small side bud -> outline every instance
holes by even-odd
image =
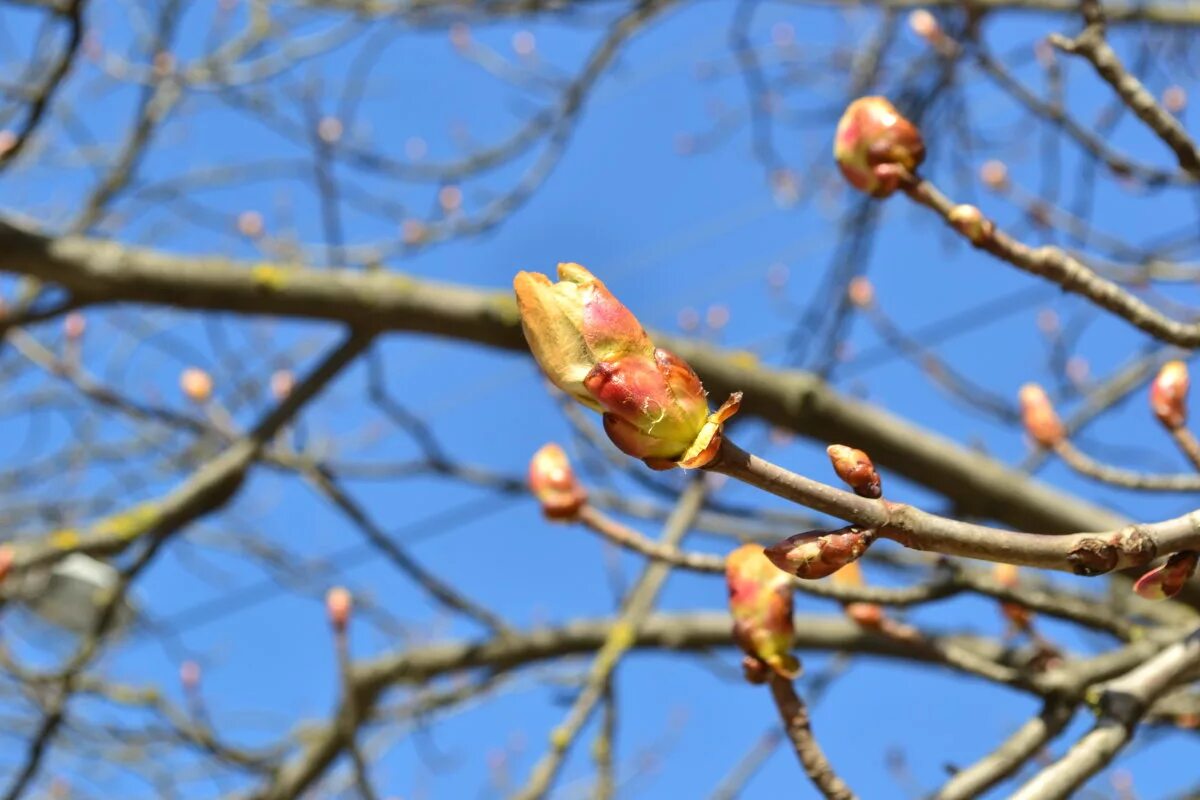
[[[1162,600],[1176,596],[1195,572],[1200,555],[1197,551],[1181,551],[1171,555],[1164,564],[1146,573],[1135,582],[1133,589],[1141,597],[1151,600]]]
[[[188,691],[194,691],[198,686],[201,679],[201,667],[195,660],[185,660],[180,667],[180,681],[184,689]]]
[[[1028,631],[1032,623],[1033,613],[1026,607],[1014,602],[1001,602],[1000,607],[1003,615],[1018,631]],[[1017,585],[1019,578],[1019,568],[1015,565],[1007,563],[996,563],[993,568],[993,577],[1001,585],[1007,588],[1011,588]]]
[[[270,390],[273,398],[277,401],[281,401],[287,398],[291,393],[295,386],[295,378],[293,373],[289,370],[283,369],[275,372],[271,375],[270,382]]]
[[[855,188],[874,197],[883,198],[891,196],[925,159],[925,147],[919,130],[884,97],[875,96],[856,99],[850,104],[839,121],[835,137],[834,157],[844,177]]]
[[[976,246],[981,245],[991,239],[994,232],[994,225],[991,220],[987,219],[978,208],[972,205],[960,204],[951,209],[947,218],[951,225]]]
[[[345,588],[339,586],[329,589],[326,595],[326,608],[329,621],[334,630],[339,633],[344,632],[348,624],[353,604],[352,594]]]
[[[549,443],[540,448],[530,460],[528,480],[529,488],[541,504],[544,515],[550,519],[570,519],[575,517],[587,500],[587,492],[575,477],[568,458],[562,448],[557,443]]]
[[[881,480],[868,455],[863,451],[843,445],[834,444],[827,447],[827,452],[835,472],[839,478],[854,490],[859,496],[876,499],[881,496]]]
[[[832,532],[822,531],[812,531],[794,535],[765,549],[764,554],[778,568],[801,579],[818,579],[830,575],[860,557],[867,549],[876,536],[876,530],[849,526]]]
[[[67,314],[64,318],[63,324],[64,334],[68,341],[77,342],[83,337],[86,329],[86,318],[83,313],[76,311]]]
[[[1005,191],[1009,186],[1008,169],[1004,162],[994,159],[985,162],[980,169],[980,178],[985,187],[996,192]]]
[[[1188,368],[1183,361],[1174,360],[1166,363],[1161,367],[1150,387],[1150,406],[1157,419],[1167,428],[1173,430],[1186,425],[1188,416],[1187,400],[1190,384]]]
[[[926,9],[916,9],[909,14],[908,25],[915,35],[924,40],[929,44],[936,47],[939,43],[942,36],[941,26],[936,17]]]
[[[180,377],[180,387],[184,395],[193,402],[201,404],[211,399],[213,392],[213,380],[209,373],[199,368],[192,367],[184,370]]]
[[[1027,433],[1039,446],[1052,448],[1063,440],[1065,433],[1064,427],[1046,393],[1038,384],[1028,383],[1021,387],[1019,394],[1019,401],[1023,423]]]

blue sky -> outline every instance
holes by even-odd
[[[709,2],[669,13],[630,45],[591,96],[561,162],[528,203],[488,234],[388,260],[388,268],[477,287],[505,288],[518,268],[548,272],[565,259],[587,264],[649,327],[676,332],[682,316],[725,308],[729,324],[700,334],[782,365],[794,360],[783,345],[835,257],[837,225],[856,202],[830,172],[830,137],[845,96],[845,75],[821,64],[862,43],[879,20],[875,13],[763,4],[751,36],[765,47],[777,22],[792,24],[811,64],[784,102],[795,124],[775,127],[775,142],[800,182],[801,203],[775,198],[742,123],[701,154],[680,154],[680,139],[713,128],[713,109],[737,114],[748,102],[726,38],[733,6]],[[185,652],[205,664],[204,689],[214,720],[240,742],[268,742],[300,719],[324,719],[335,698],[333,652],[319,599],[330,584],[343,582],[411,627],[411,642],[479,633],[431,608],[420,593],[362,546],[360,536],[296,478],[259,468],[228,510],[193,527],[138,587],[136,598],[155,620],[182,627],[176,642],[139,631],[100,665],[113,678],[172,687]],[[1044,308],[1083,328],[1074,351],[1103,376],[1148,345],[1142,336],[954,241],[930,215],[898,198],[887,202],[867,266],[882,306],[909,332],[1018,291],[1032,298],[945,341],[938,352],[970,378],[1009,399],[1025,380],[1052,382],[1049,349],[1035,322]],[[533,503],[430,477],[351,483],[352,492],[429,567],[520,626],[612,612],[604,546],[581,529],[544,523]],[[1037,710],[1032,699],[945,673],[855,657],[819,701],[813,722],[832,760],[865,798],[908,794],[888,766],[888,753],[902,752],[913,781],[926,791],[941,783],[945,763],[969,764]],[[632,655],[619,672],[621,776],[631,777],[629,797],[696,797],[710,791],[775,720],[766,692],[728,679],[735,657],[727,652],[707,658]],[[571,434],[531,362],[514,354],[412,336],[391,336],[379,348],[390,391],[426,420],[455,459],[518,475],[536,447]],[[180,367],[196,363],[217,375],[218,396],[232,407],[237,372],[261,388],[274,368],[307,363],[338,335],[327,326],[128,308],[90,315],[83,363],[132,395],[187,408],[176,387]],[[451,128],[486,142],[515,126],[531,101],[457,56],[443,31],[396,31],[363,93],[359,115],[344,135],[400,157],[412,136],[428,141],[429,158],[452,157]],[[569,691],[533,679],[578,675],[574,664],[524,673],[491,700],[390,745],[373,774],[383,795],[409,798],[491,796],[491,767],[504,754],[511,781],[522,781],[564,712]],[[220,231],[191,209],[127,199],[113,225],[121,239],[187,252],[259,255],[235,230],[238,213],[258,210],[270,234],[291,227],[305,243],[321,241],[319,211],[308,180],[247,181],[194,198],[229,223]],[[986,158],[1004,158],[1017,185],[1038,190],[1049,141],[1006,99],[969,70],[963,76],[975,139],[969,150],[941,111],[927,124],[931,175],[951,194],[976,203],[1031,242],[1036,235],[1008,203],[973,186],[974,171]],[[837,386],[1013,465],[1029,453],[1021,433],[947,397],[902,357],[855,363],[880,343],[860,320],[849,328],[846,360],[832,371]],[[141,171],[142,185],[214,164],[307,158],[309,153],[213,97],[201,95],[176,112]],[[367,371],[362,363],[345,374],[306,415],[296,434],[336,458],[393,461],[417,454],[413,444],[364,405]],[[0,183],[4,208],[57,223],[93,180],[59,132],[42,166],[25,167]],[[1101,178],[1092,222],[1137,243],[1194,225],[1195,208],[1182,192],[1141,196]],[[1184,468],[1136,395],[1088,431],[1083,443],[1135,467]],[[508,58],[518,29],[534,33],[540,58],[571,71],[598,37],[596,27],[555,24],[489,26],[472,34]],[[12,383],[5,465],[51,451],[79,432],[56,415],[27,414],[19,398],[38,383]],[[1042,34],[1076,27],[1073,19],[1025,16],[987,24],[986,41],[1033,87],[1043,83],[1030,46]],[[99,142],[111,145],[127,123],[134,93],[105,87],[88,65],[67,93]],[[335,563],[288,591],[263,587],[264,568],[230,546],[233,533]],[[1051,463],[1042,477],[1138,518],[1157,519],[1189,508],[1186,496],[1144,497],[1090,485]],[[1185,778],[1170,767],[1191,752],[1176,737],[1139,748],[1129,762],[1143,796],[1158,798]],[[828,479],[822,442],[769,440],[755,422],[739,422],[733,435],[789,467]],[[913,618],[940,629],[1001,630],[994,605],[966,598],[919,611]],[[746,788],[746,798],[811,795],[790,753],[780,749]],[[674,575],[659,605],[666,610],[720,609],[726,596],[719,579]],[[340,82],[356,53],[347,46],[303,68],[323,113],[337,113]],[[339,164],[338,173],[380,190],[417,217],[433,212],[435,186],[391,186]],[[1071,107],[1089,121],[1111,99],[1080,65],[1066,64]],[[181,477],[174,467],[146,462],[142,482],[117,484],[119,504],[157,495]],[[1150,163],[1169,165],[1165,150],[1127,119],[1108,139]],[[514,182],[529,157],[462,187],[468,211]],[[390,237],[402,221],[347,210],[343,223],[351,242]],[[354,625],[354,655],[366,657],[405,646],[401,633]],[[65,478],[68,492],[112,491],[120,465],[99,464]],[[115,3],[94,9],[106,48],[125,51],[130,29]],[[889,89],[924,47],[906,30],[900,34],[880,89]],[[589,728],[559,781],[563,798],[587,785]],[[214,10],[197,4],[184,18],[181,54],[197,53]],[[112,767],[93,765],[88,779],[107,792],[153,794]],[[1069,206],[1082,189],[1074,149],[1060,141],[1061,186]],[[888,496],[941,508],[935,497],[885,473]],[[87,434],[105,440],[129,435],[129,425],[93,414]],[[13,59],[31,19],[5,8]],[[36,623],[15,616],[9,626],[34,659]],[[726,484],[720,498],[778,508],[778,502]],[[1152,55],[1147,83],[1161,90],[1173,65]],[[209,797],[228,787],[199,780],[180,787],[186,797]],[[1098,643],[1048,623],[1046,632],[1081,650]],[[800,597],[797,611],[835,613],[834,605]],[[233,409],[243,423],[263,404],[261,395]],[[0,764],[19,757],[17,742],[0,739]],[[805,655],[810,675],[830,667],[830,656]],[[786,266],[788,284],[773,292],[766,277]],[[697,536],[696,547],[727,549],[729,542]],[[79,761],[60,758],[46,772],[72,771]],[[627,579],[637,575],[638,560],[619,556]],[[36,519],[16,533],[29,535],[45,527]],[[48,324],[38,333],[53,343],[59,330]],[[1187,303],[1196,293],[1187,286],[1172,295]],[[300,102],[280,109],[298,119]]]

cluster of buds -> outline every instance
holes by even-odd
[[[842,445],[827,446],[827,452],[835,472],[842,481],[852,488],[854,492],[860,496],[877,500],[881,495],[881,480],[869,456],[861,450]]]
[[[577,479],[564,450],[557,443],[548,443],[539,449],[530,460],[528,478],[529,488],[541,505],[544,515],[550,519],[573,519],[587,501],[587,492]]]
[[[351,593],[345,587],[337,586],[328,590],[325,597],[327,616],[330,624],[336,634],[340,635],[344,633],[349,621],[353,605],[353,599]]]
[[[948,222],[960,233],[975,245],[980,246],[990,240],[995,230],[994,223],[983,215],[975,205],[961,204],[952,208],[947,216]]]
[[[847,181],[858,190],[877,198],[885,198],[895,192],[925,159],[925,148],[920,132],[911,122],[902,116],[886,98],[874,96],[857,99],[848,106],[837,126],[834,147],[835,160]]]
[[[1144,574],[1134,584],[1134,591],[1141,597],[1152,600],[1160,600],[1173,597],[1180,592],[1196,570],[1200,555],[1197,551],[1181,551],[1170,555],[1164,564]]]
[[[800,664],[790,652],[794,636],[793,599],[789,578],[778,570],[764,555],[760,545],[746,544],[730,553],[726,561],[726,577],[729,594],[729,607],[734,620],[734,639],[746,654],[743,664],[746,679],[752,683],[763,683],[771,671],[789,680],[799,676]]]
[[[1034,442],[1045,448],[1052,448],[1061,443],[1065,435],[1065,429],[1052,404],[1043,388],[1035,383],[1029,383],[1022,386],[1019,392],[1019,402],[1023,424],[1027,433]]]
[[[801,579],[819,579],[830,575],[861,557],[876,537],[876,530],[848,526],[835,531],[810,531],[794,535],[765,549],[764,554],[778,568]]]
[[[1187,396],[1190,385],[1188,369],[1183,361],[1174,360],[1166,363],[1161,367],[1150,387],[1150,406],[1157,419],[1170,431],[1183,427],[1187,421]]]
[[[873,630],[880,630],[884,625],[886,617],[882,606],[876,603],[862,602],[852,602],[845,604],[844,609],[846,616],[861,627]],[[832,574],[832,579],[835,584],[850,587],[862,587],[865,583],[858,561],[852,561]]]
[[[1032,624],[1033,614],[1027,607],[1017,603],[1006,601],[1000,604],[1001,612],[1015,630],[1024,632],[1030,630]],[[1002,586],[1009,588],[1017,586],[1019,569],[1016,565],[1005,563],[996,563],[993,569],[993,578]]]
[[[622,452],[641,459],[653,469],[700,468],[712,462],[720,445],[723,423],[737,411],[741,394],[735,394],[714,413],[710,413],[705,392],[695,372],[684,360],[664,349],[655,347],[634,315],[612,295],[601,281],[577,263],[558,264],[558,283],[539,273],[519,272],[513,282],[523,329],[531,351],[548,378],[559,388],[584,405],[602,413],[605,432]]]

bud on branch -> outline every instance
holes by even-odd
[[[826,450],[837,476],[860,496],[875,499],[881,496],[881,480],[868,455],[863,451],[843,445],[830,445]]]
[[[1064,427],[1046,393],[1038,384],[1028,383],[1021,387],[1019,394],[1019,401],[1023,424],[1029,436],[1042,447],[1052,448],[1063,440],[1065,433]]]
[[[604,284],[578,263],[559,264],[556,284],[540,273],[520,272],[513,281],[525,337],[534,356],[549,379],[562,390],[590,408],[603,413],[604,430],[619,449],[656,469],[703,467],[712,461],[719,447],[723,422],[737,412],[741,393],[733,395],[714,413],[710,414],[705,391],[693,369],[676,355],[655,347],[634,315],[610,293]]]
[[[864,553],[876,536],[876,530],[849,526],[832,532],[812,531],[794,535],[765,549],[764,553],[777,568],[802,579],[819,579],[827,576],[856,560]]]
[[[349,620],[353,604],[352,595],[346,588],[338,586],[329,589],[326,595],[326,608],[329,621],[335,632],[340,634],[344,632]]]
[[[1195,551],[1181,551],[1171,555],[1164,564],[1146,573],[1136,581],[1133,588],[1138,595],[1149,600],[1161,600],[1175,597],[1195,572],[1200,555]]]
[[[922,162],[925,156],[924,144],[919,130],[898,112],[886,98],[874,96],[857,99],[850,104],[839,121],[835,137],[834,156],[843,175],[850,184],[861,191],[874,197],[883,198],[890,196]]]
[[[756,684],[766,680],[768,670],[790,680],[798,676],[800,669],[799,661],[789,653],[794,638],[793,615],[793,597],[789,578],[781,572],[764,556],[762,547],[748,543],[731,552],[725,561],[730,611],[734,619],[734,638],[746,654],[744,665],[747,680]]]
[[[1166,363],[1161,367],[1150,387],[1150,403],[1153,413],[1164,426],[1171,430],[1181,428],[1186,424],[1188,415],[1187,406],[1187,396],[1190,386],[1189,370],[1184,362],[1175,360]]]
[[[575,477],[568,458],[562,448],[557,443],[549,443],[540,448],[530,460],[528,481],[530,489],[540,503],[544,515],[550,519],[570,519],[575,517],[587,499],[587,492]]]

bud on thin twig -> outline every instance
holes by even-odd
[[[189,400],[198,403],[204,403],[211,399],[213,391],[213,380],[209,373],[199,368],[189,367],[182,372],[180,378],[180,386],[183,393]]]
[[[329,621],[336,632],[341,633],[346,629],[352,609],[353,603],[352,595],[346,588],[338,586],[329,589],[326,595],[326,608]]]
[[[180,681],[185,690],[192,691],[198,686],[201,678],[201,667],[195,660],[186,660],[180,666]]]
[[[1017,630],[1027,631],[1030,627],[1034,615],[1026,606],[1003,600],[1000,604],[1001,612]],[[996,563],[993,568],[993,577],[1001,585],[1007,588],[1011,588],[1017,585],[1019,569],[1016,565],[1005,563]]]
[[[1153,413],[1164,426],[1172,430],[1183,427],[1187,422],[1188,413],[1187,406],[1187,397],[1190,386],[1189,372],[1185,362],[1174,360],[1166,363],[1161,367],[1150,387],[1150,403]]]
[[[557,443],[549,443],[540,448],[530,460],[528,479],[530,489],[541,504],[544,515],[551,519],[573,519],[587,500],[587,492],[575,477],[568,458],[562,448]]]
[[[868,455],[863,451],[843,445],[834,444],[827,447],[827,452],[837,476],[853,489],[859,496],[876,499],[881,496],[881,480]]]
[[[1038,384],[1027,383],[1019,390],[1019,399],[1023,424],[1029,436],[1042,447],[1052,448],[1063,440],[1065,433],[1064,427],[1046,393]]]
[[[827,576],[856,560],[864,553],[876,536],[876,530],[849,526],[835,531],[811,531],[794,535],[765,549],[764,553],[776,567],[790,574],[803,579],[819,579]]]
[[[951,225],[976,246],[981,245],[990,239],[994,232],[994,223],[985,217],[979,209],[973,205],[961,204],[952,208],[947,217]]]
[[[920,132],[910,121],[903,117],[886,98],[875,96],[856,99],[850,104],[839,121],[835,137],[834,156],[843,175],[852,186],[874,197],[883,198],[893,194],[924,160],[925,150]]]

